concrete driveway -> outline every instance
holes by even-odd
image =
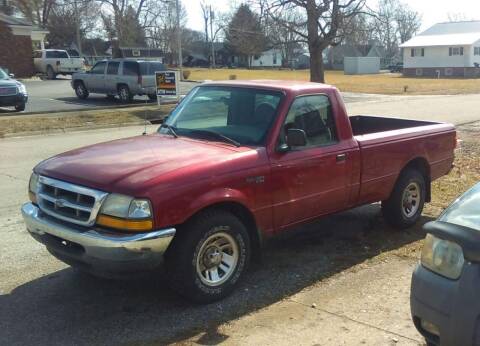
[[[85,100],[81,100],[76,97],[75,93],[70,84],[70,78],[62,78],[61,76],[55,80],[31,80],[23,82],[26,86],[29,96],[29,100],[25,112],[29,113],[36,112],[47,112],[71,110],[83,110],[102,107],[122,106],[118,99],[112,101],[107,99],[105,95],[97,94],[92,94]],[[147,96],[136,96],[131,104],[141,105],[147,103],[151,104],[155,102],[150,101]],[[180,92],[183,96],[197,83],[187,82],[181,82],[180,87]],[[0,116],[3,114],[16,114],[10,109],[4,108],[0,108]]]

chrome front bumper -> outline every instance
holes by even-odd
[[[141,271],[152,269],[160,265],[163,261],[163,256],[166,251],[176,232],[175,228],[162,229],[146,233],[129,234],[110,232],[92,227],[88,228],[62,222],[42,212],[38,207],[31,203],[27,203],[22,206],[22,213],[28,232],[38,241],[44,244],[53,255],[70,265],[83,267],[88,270],[101,273],[110,273]]]

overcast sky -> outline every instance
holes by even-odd
[[[457,0],[453,1],[449,0],[401,0],[422,14],[423,18],[421,30],[424,30],[436,23],[440,22],[447,21],[449,14],[456,14],[463,18],[470,20],[475,19],[480,20],[480,0]],[[188,11],[188,26],[193,29],[203,31],[202,17],[200,5],[200,0],[181,0]],[[240,0],[207,0],[216,11],[222,12],[229,11],[230,7],[243,2]],[[377,2],[376,0],[367,0],[370,7],[375,7]]]

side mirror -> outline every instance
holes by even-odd
[[[300,129],[291,128],[287,130],[286,141],[286,143],[279,146],[278,150],[281,152],[285,152],[290,150],[293,147],[297,147],[306,146],[307,142],[306,134],[304,130]]]
[[[300,129],[290,128],[292,129],[288,129],[287,134],[287,145],[290,147],[306,146],[307,142],[306,134],[304,130]]]
[[[10,78],[14,78],[16,76],[12,73],[10,73],[8,74]]]

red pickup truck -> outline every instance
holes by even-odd
[[[292,227],[319,217],[369,203],[381,201],[384,215],[389,224],[402,228],[412,225],[420,217],[424,203],[430,201],[430,182],[448,173],[452,166],[456,144],[456,130],[451,124],[372,116],[348,116],[340,95],[335,87],[316,83],[277,81],[228,81],[202,84],[195,88],[178,104],[156,133],[98,144],[67,152],[43,161],[35,167],[29,183],[30,202],[21,207],[28,231],[60,260],[98,275],[126,274],[165,267],[170,284],[181,294],[197,302],[211,302],[222,298],[232,291],[245,273],[251,257],[258,254],[265,239]]]

